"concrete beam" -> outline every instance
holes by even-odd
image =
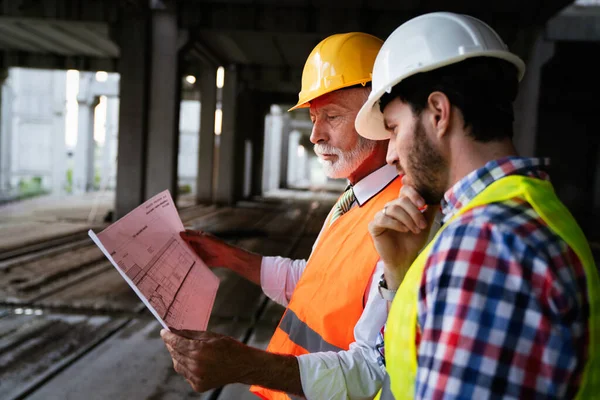
[[[573,6],[567,8],[557,16],[549,20],[546,26],[546,36],[548,40],[555,41],[600,41],[600,7],[589,6],[585,7]]]
[[[213,187],[214,181],[213,176],[215,171],[214,166],[215,135],[214,130],[217,91],[216,84],[216,68],[209,66],[205,66],[201,72],[200,78],[201,106],[198,168],[197,172],[196,199],[197,203],[212,203],[214,192]]]
[[[73,69],[88,71],[95,71],[118,72],[119,68],[118,66],[119,62],[117,59],[107,58],[96,58],[84,56],[64,56],[52,54],[44,54],[10,50],[0,50],[0,68],[21,67],[47,69],[60,69],[64,70]]]
[[[247,83],[247,88],[253,91],[274,93],[276,92],[297,95],[300,89],[303,67],[296,67],[292,68],[288,67],[247,65],[239,67],[239,73],[240,79]]]
[[[38,0],[34,1],[24,0],[15,0],[7,2],[3,2],[0,11],[2,15],[6,16],[26,18],[61,19],[73,21],[113,21],[117,20],[120,8],[115,6],[115,2],[111,0],[98,0],[94,1],[84,0],[71,0],[67,1],[53,0]],[[130,0],[121,3],[133,2]]]
[[[169,9],[152,10],[151,70],[149,100],[149,110],[147,168],[145,191],[145,197],[149,198],[168,188],[175,200],[177,194],[177,165],[179,129],[179,113],[181,84],[179,64],[177,15],[175,9]]]
[[[413,17],[426,12],[439,11],[439,6],[434,2],[413,1],[396,3],[392,2],[358,1],[347,1],[309,2],[265,2],[259,5],[255,2],[234,1],[212,2],[186,1],[182,2],[182,26],[225,31],[232,30],[278,33],[292,32],[301,33],[319,33],[325,35],[342,32],[355,31],[368,32],[385,38],[403,22]],[[496,28],[501,25],[513,30],[517,29],[517,24],[543,23],[549,17],[573,1],[571,0],[554,0],[544,2],[543,7],[536,3],[524,3],[519,1],[496,0],[483,3],[464,1],[457,1],[444,6],[444,10],[467,14],[483,19]]]

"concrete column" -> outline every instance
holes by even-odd
[[[119,129],[115,217],[120,218],[143,202],[145,195],[145,164],[146,156],[148,101],[148,85],[150,74],[150,24],[149,15],[143,13],[139,14],[125,14],[120,22],[120,30],[118,39],[121,52],[119,63],[120,81]]]
[[[281,154],[280,163],[279,188],[288,188],[288,177],[289,149],[289,137],[291,129],[290,126],[290,119],[289,115],[285,114],[282,116],[281,139],[281,149],[280,147]]]
[[[115,177],[116,173],[115,168],[115,161],[117,153],[118,135],[119,107],[119,98],[115,97],[108,97],[107,102],[106,125],[106,137],[103,154],[102,180],[100,185],[102,190],[113,189],[115,184]]]
[[[298,150],[300,142],[301,134],[296,130],[294,130],[288,134],[288,160],[287,171],[288,185],[292,186],[296,186],[301,179],[303,178],[303,174],[301,170],[301,155],[298,154]]]
[[[281,151],[282,145],[282,125],[283,117],[279,107],[275,105],[272,109],[270,114],[266,117],[265,128],[265,134],[264,157],[265,159],[263,173],[263,191],[266,192],[279,188],[280,174],[285,172],[280,170],[282,153]]]
[[[201,73],[200,78],[201,108],[199,140],[199,150],[196,191],[196,199],[197,203],[213,203],[213,187],[215,136],[214,131],[217,89],[216,86],[216,68],[209,66],[204,66]]]
[[[252,179],[253,157],[253,145],[252,140],[244,140],[244,168],[243,189],[242,198],[246,199],[250,197],[252,189]]]
[[[253,111],[254,116],[252,142],[252,180],[250,192],[250,195],[254,196],[258,196],[262,195],[264,155],[265,143],[265,117],[269,111],[272,101],[267,93],[262,94]]]
[[[120,217],[153,195],[166,189],[170,190],[174,199],[177,195],[177,172],[179,105],[180,101],[179,34],[174,0],[173,1],[152,2],[153,9],[124,15],[120,22],[119,43],[121,50],[119,70],[121,75],[120,86],[119,142],[118,153],[116,210],[116,218]]]
[[[145,197],[148,198],[168,188],[173,198],[177,197],[177,165],[179,130],[179,113],[181,85],[179,62],[177,14],[173,7],[163,7],[152,11],[151,69],[150,80],[147,168],[145,191]]]
[[[241,160],[236,160],[236,147],[240,144],[236,142],[237,96],[237,72],[235,66],[226,67],[223,91],[222,109],[223,115],[222,132],[219,138],[219,149],[218,154],[216,191],[215,194],[215,202],[219,204],[234,204],[236,197],[236,181],[236,173],[241,172],[236,170],[236,166]]]
[[[80,73],[78,101],[78,124],[77,143],[74,156],[73,183],[73,192],[77,194],[86,192],[93,188],[94,176],[94,153],[95,149],[94,132],[94,109],[97,104],[97,98],[93,96],[90,90],[94,77],[93,73],[87,72]]]
[[[66,100],[66,71],[53,71],[53,106],[54,110],[52,132],[53,137],[52,166],[52,192],[55,194],[63,194],[66,184],[67,156],[65,136]]]
[[[520,155],[525,156],[534,156],[536,149],[536,139],[538,126],[538,122],[539,99],[542,68],[554,55],[554,43],[546,41],[544,37],[543,32],[539,32],[532,43],[527,62],[527,68],[526,73],[520,85],[519,94],[514,105],[515,116],[514,133],[514,143]]]
[[[12,136],[11,131],[12,123],[11,119],[12,115],[12,94],[10,84],[5,84],[8,77],[8,69],[4,69],[0,69],[0,193],[8,191],[10,184],[10,180],[11,162],[10,158],[11,154],[11,140]]]

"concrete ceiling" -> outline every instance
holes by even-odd
[[[417,15],[432,11],[451,11],[465,13],[478,17],[492,25],[510,45],[518,41],[523,30],[539,27],[564,7],[571,4],[573,0],[464,0],[450,2],[446,0],[320,0],[177,0],[180,28],[189,34],[190,45],[186,47],[185,64],[191,66],[209,58],[215,65],[239,64],[241,78],[257,88],[282,92],[297,92],[305,58],[321,39],[333,33],[356,31],[368,32],[384,39],[400,24]],[[119,17],[123,12],[142,12],[149,5],[159,7],[167,0],[16,0],[0,2],[0,66],[14,65],[53,68],[103,69],[113,72],[118,66],[119,48],[113,40],[112,28],[118,27]]]
[[[571,3],[573,0],[489,0],[484,2],[472,0],[450,2],[442,0],[406,0],[402,1],[372,0],[319,1],[307,0],[183,0],[180,4],[182,25],[189,28],[202,51],[223,64],[235,63],[241,66],[241,76],[258,89],[297,92],[299,86],[301,71],[307,56],[315,45],[326,36],[338,32],[361,31],[373,34],[384,39],[403,22],[419,14],[434,11],[451,11],[469,14],[480,18],[495,28],[510,46],[521,39],[523,30],[542,26],[552,16]]]
[[[86,22],[43,19],[0,17],[0,49],[6,50],[39,53],[49,53],[67,56],[87,56],[103,58],[119,58],[119,48],[109,37],[109,28],[106,23],[96,22]]]
[[[313,1],[309,0],[214,0],[210,1],[184,0],[181,4],[181,24],[195,31],[198,39],[223,61],[253,65],[301,67],[308,53],[322,38],[334,33],[354,31],[368,32],[384,39],[400,24],[417,15],[432,11],[451,11],[465,13],[478,17],[492,25],[509,44],[516,39],[521,29],[543,24],[547,19],[572,2],[572,0],[490,0],[486,1],[468,0],[450,2],[443,0],[408,0],[400,1],[376,0]]]

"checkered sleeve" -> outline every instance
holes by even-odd
[[[549,265],[552,261],[530,242],[509,229],[466,213],[448,226],[434,246],[426,267],[419,293],[418,324],[421,331],[421,338],[418,349],[418,366],[416,386],[416,399],[544,398],[563,398],[568,391],[568,386],[581,362],[577,342],[577,331],[572,322],[563,318],[567,313],[577,311],[564,302],[558,310],[556,302],[570,298],[558,287]]]

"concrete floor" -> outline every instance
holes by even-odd
[[[0,207],[0,376],[0,399],[175,399],[190,398],[213,399],[254,399],[243,385],[234,385],[203,394],[195,394],[187,383],[173,371],[171,360],[158,335],[160,328],[132,291],[89,239],[77,236],[77,232],[93,227],[99,229],[103,227],[102,217],[112,202],[110,195],[102,194],[68,199],[36,199]],[[284,255],[296,258],[306,258],[336,195],[309,196],[292,190],[288,196],[241,203],[236,207],[192,206],[179,210],[185,227],[207,230],[247,249],[267,255]],[[216,269],[221,282],[208,329],[230,335],[260,348],[265,347],[284,309],[266,299],[259,288],[227,270]],[[90,217],[95,206],[95,216]]]

